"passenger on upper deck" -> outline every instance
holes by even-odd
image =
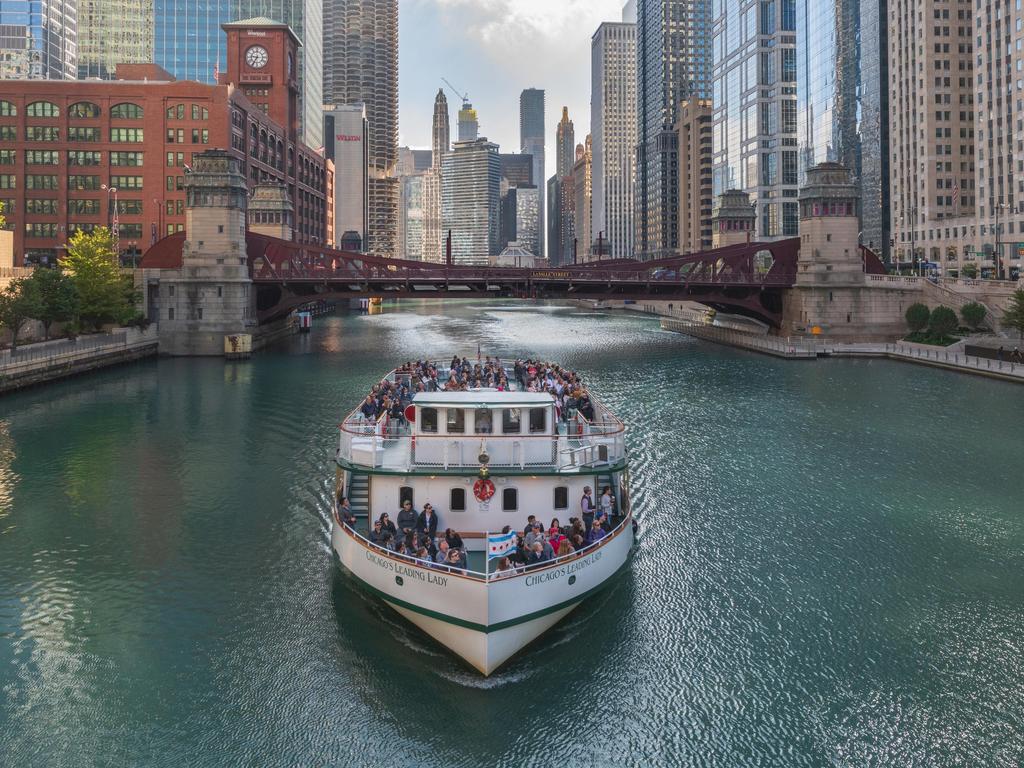
[[[373,395],[369,394],[360,408],[360,411],[363,416],[369,420],[374,420],[378,412],[377,405]]]

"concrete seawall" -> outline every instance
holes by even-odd
[[[63,340],[22,347],[16,351],[6,350],[0,353],[0,394],[154,356],[158,355],[158,343],[156,329],[152,327],[145,332],[133,328],[123,329],[107,334],[81,337],[75,341]]]

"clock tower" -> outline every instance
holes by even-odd
[[[297,139],[299,120],[299,95],[296,65],[300,41],[287,25],[262,17],[227,23],[222,26],[227,35],[227,72],[219,77],[222,84],[232,84],[239,88],[253,104],[267,113],[270,118],[287,129],[289,138],[294,143]]]

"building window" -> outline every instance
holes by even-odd
[[[68,140],[72,142],[96,142],[100,141],[100,129],[96,127],[70,127],[68,130]]]
[[[27,117],[54,118],[60,116],[60,111],[56,104],[45,101],[38,101],[29,104],[26,110]]]
[[[102,162],[102,153],[98,151],[67,151],[67,162],[68,166],[99,166]]]
[[[15,126],[4,125],[6,126],[0,126],[0,140],[9,141],[15,141],[17,136],[17,131]]]
[[[176,143],[180,144],[184,143],[184,129],[167,129],[166,143],[170,143],[171,144]]]
[[[209,129],[192,129],[192,144],[208,144],[209,140]]]
[[[139,199],[118,199],[116,206],[117,212],[120,214],[133,215],[141,215],[143,212],[143,201]]]
[[[114,105],[109,112],[112,119],[142,119],[143,115],[143,108],[137,104],[127,102]]]
[[[70,190],[98,190],[101,188],[100,181],[100,177],[95,175],[69,175],[67,187]]]
[[[68,213],[72,215],[98,215],[100,212],[100,201],[95,199],[72,199],[67,201]]]
[[[192,103],[191,110],[192,120],[208,120],[208,109]]]
[[[113,143],[143,143],[143,128],[110,128],[110,141]]]
[[[0,116],[8,117],[11,116],[17,116],[17,107],[11,102],[4,100],[0,100]]]
[[[15,150],[0,150],[0,165],[15,165],[16,155]]]
[[[26,141],[51,142],[59,141],[60,135],[59,128],[54,126],[26,126]]]
[[[140,239],[142,236],[142,223],[123,223],[119,225],[119,237],[126,240],[133,239]]]
[[[59,152],[55,150],[26,150],[25,157],[26,164],[33,165],[59,165]]]
[[[26,175],[26,189],[56,190],[58,187],[58,177],[55,175]]]
[[[166,152],[166,163],[167,167],[184,167],[184,153],[182,152],[174,153],[176,152]]]
[[[100,117],[101,113],[100,107],[94,103],[88,102],[79,102],[71,105],[68,109],[68,115],[70,119],[88,119]]]
[[[185,116],[185,104],[176,104],[178,105],[173,105],[167,108],[166,113],[167,120],[182,120]]]
[[[110,153],[110,166],[118,166],[141,167],[143,164],[143,153],[139,152],[125,152],[119,151]]]
[[[502,492],[502,510],[506,512],[514,512],[518,510],[518,493],[516,488],[505,488]]]
[[[0,174],[0,189],[17,189],[17,177],[13,174]]]
[[[175,311],[173,307],[168,309],[168,319],[170,320],[174,320],[175,318]]]
[[[57,203],[56,199],[49,198],[45,199],[41,198],[37,199],[30,198],[25,200],[25,214],[54,215],[57,213]]]
[[[25,238],[55,238],[57,235],[57,223],[42,223],[34,222],[25,224]]]
[[[464,488],[452,488],[450,492],[450,498],[449,511],[466,511],[466,492]]]

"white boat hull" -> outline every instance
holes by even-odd
[[[332,547],[344,567],[360,582],[400,614],[485,675],[489,675],[519,651],[556,624],[587,598],[608,584],[621,570],[628,560],[633,545],[632,520],[628,521],[598,547],[572,559],[507,578],[487,580],[447,572],[441,569],[417,565],[372,548],[335,522],[332,529]]]

